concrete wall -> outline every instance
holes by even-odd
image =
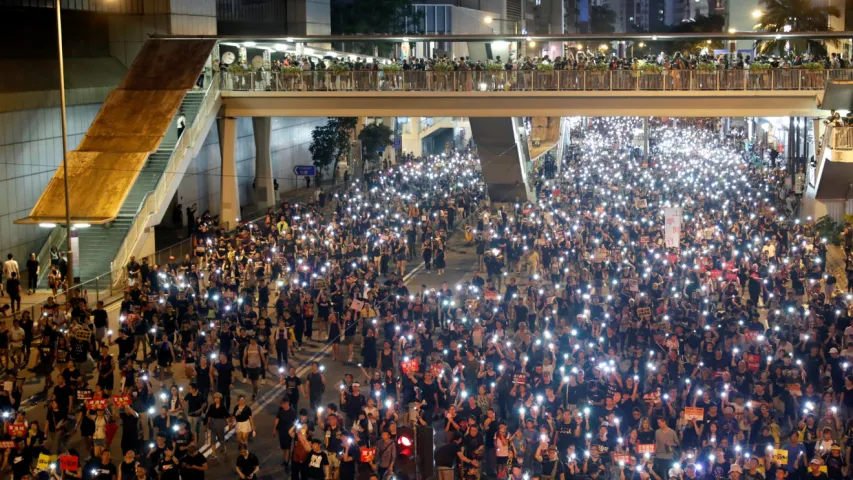
[[[314,128],[326,124],[327,118],[273,117],[272,122],[271,149],[274,176],[279,184],[278,194],[299,187],[304,187],[304,182],[294,176],[292,170],[295,165],[311,165],[311,157],[308,149],[311,141],[311,132]],[[199,214],[209,209],[214,214],[219,212],[221,158],[217,128],[211,128],[199,154],[191,163],[178,189],[178,199],[185,207],[197,202]],[[238,182],[241,206],[252,205],[255,201],[252,185],[255,176],[255,148],[254,135],[251,118],[239,118],[237,124],[237,132],[236,153]]]
[[[13,221],[27,216],[62,161],[61,124],[59,108],[41,108],[0,113],[0,255],[4,258],[10,252],[18,259],[22,269],[28,252],[38,252],[51,230],[31,225],[15,225]],[[67,110],[68,146],[69,150],[75,149],[100,108],[99,104],[71,106]]]

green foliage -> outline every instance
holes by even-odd
[[[804,70],[820,71],[822,71],[825,69],[825,65],[821,62],[810,62],[797,67]]]
[[[760,73],[764,73],[770,69],[771,65],[767,63],[764,63],[756,62],[749,65],[749,69],[751,72]]]
[[[825,238],[834,245],[837,246],[841,244],[841,234],[843,231],[844,226],[827,215],[820,218],[815,222],[815,229],[821,238]]]
[[[390,64],[382,65],[381,70],[384,72],[388,73],[392,73],[399,72],[403,70],[401,65],[396,63],[394,63]]]
[[[609,70],[609,65],[604,63],[596,63],[588,66],[588,70],[594,73],[603,73]]]
[[[488,71],[501,71],[505,70],[505,66],[503,64],[497,63],[491,62],[493,63],[488,63],[486,67]]]
[[[791,32],[823,32],[830,31],[829,22],[829,17],[839,17],[841,13],[835,6],[822,6],[811,0],[760,0],[760,9],[764,12],[756,26],[757,30],[768,32],[784,32],[789,25]],[[826,49],[822,40],[796,39],[787,41],[794,52],[799,53],[810,51],[819,55],[826,54]],[[759,53],[764,54],[779,53],[785,51],[786,40],[767,40],[759,43],[758,48]],[[834,45],[839,46],[838,40],[826,40]]]
[[[712,73],[716,71],[717,64],[710,62],[702,62],[697,65],[697,70],[703,72]]]
[[[657,64],[651,63],[642,63],[639,68],[642,73],[647,74],[661,74],[663,71],[663,67]]]
[[[389,127],[383,124],[369,124],[363,128],[358,137],[362,144],[364,154],[363,157],[365,163],[370,162],[376,162],[379,158],[381,150],[393,143],[392,136],[393,132]]]
[[[552,73],[554,70],[554,65],[549,63],[540,63],[536,65],[539,72],[548,73]]]
[[[309,151],[312,156],[313,164],[318,167],[320,172],[332,165],[333,167],[332,171],[335,171],[339,158],[349,150],[351,135],[356,125],[357,119],[349,117],[332,117],[325,125],[315,128],[312,132],[312,140],[309,146]]]
[[[615,30],[616,15],[615,11],[606,6],[600,5],[594,5],[589,8],[589,22],[591,33],[613,33]]]
[[[439,62],[432,66],[432,70],[436,72],[450,72],[454,70],[454,69],[453,65],[447,63],[441,62]]]
[[[281,68],[281,72],[286,76],[296,76],[301,75],[303,71],[301,67],[295,66],[285,66]]]

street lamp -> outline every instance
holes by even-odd
[[[65,89],[61,15],[60,0],[54,0],[56,11],[60,88],[62,148],[62,160],[65,204],[66,230],[67,268],[66,277],[66,291],[70,292],[74,281],[74,270],[71,233],[72,229],[70,211],[69,190],[67,162],[67,154],[68,150],[67,137],[66,96]],[[70,293],[66,297],[66,301],[70,304]]]
[[[487,16],[483,18],[483,22],[488,25],[490,25],[495,22],[512,22],[514,26],[514,34],[517,35],[518,33],[518,21],[505,19],[495,18],[491,16]]]
[[[763,12],[759,9],[756,9],[752,11],[752,17],[756,19],[758,19],[762,17],[763,16]]]

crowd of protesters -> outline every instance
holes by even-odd
[[[0,325],[0,352],[12,374],[0,396],[4,466],[15,480],[39,473],[89,479],[203,478],[207,459],[236,446],[239,478],[254,479],[261,467],[250,442],[258,430],[274,431],[290,477],[314,480],[409,476],[398,453],[401,426],[442,430],[434,457],[437,478],[592,479],[847,478],[853,435],[853,379],[848,372],[853,350],[850,302],[827,269],[827,240],[780,208],[786,193],[781,172],[745,161],[742,146],[695,122],[653,123],[648,158],[633,146],[639,119],[592,118],[573,126],[574,154],[543,172],[538,199],[486,207],[476,151],[404,162],[356,184],[324,205],[280,204],[262,221],[225,232],[206,214],[197,221],[195,254],[164,266],[131,260],[119,329],[112,331],[103,305],[76,298],[67,313],[51,300],[34,326],[26,311],[12,326]],[[457,284],[409,289],[403,278],[415,262],[441,274],[448,237],[471,214],[476,219],[465,231],[477,256],[475,271]],[[335,361],[359,363],[364,376],[327,380],[323,364],[313,363],[300,375],[292,353],[313,340],[328,343]],[[284,395],[273,426],[256,425],[251,399],[233,395],[233,385],[242,378],[256,394],[269,383],[283,385]],[[45,425],[31,420],[22,408],[23,369],[33,369],[44,381]],[[25,322],[41,340],[11,343]],[[325,388],[340,389],[340,400],[323,405]],[[118,440],[125,457],[112,460],[109,445]]]

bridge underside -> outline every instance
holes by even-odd
[[[797,116],[810,117],[823,115],[817,104],[824,91],[720,91],[698,92],[638,91],[570,92],[557,91],[495,92],[259,92],[222,92],[225,115],[236,117],[256,117],[279,116],[289,117],[360,116],[451,116],[474,117],[571,116],[663,116],[684,117],[761,116],[766,117]]]

